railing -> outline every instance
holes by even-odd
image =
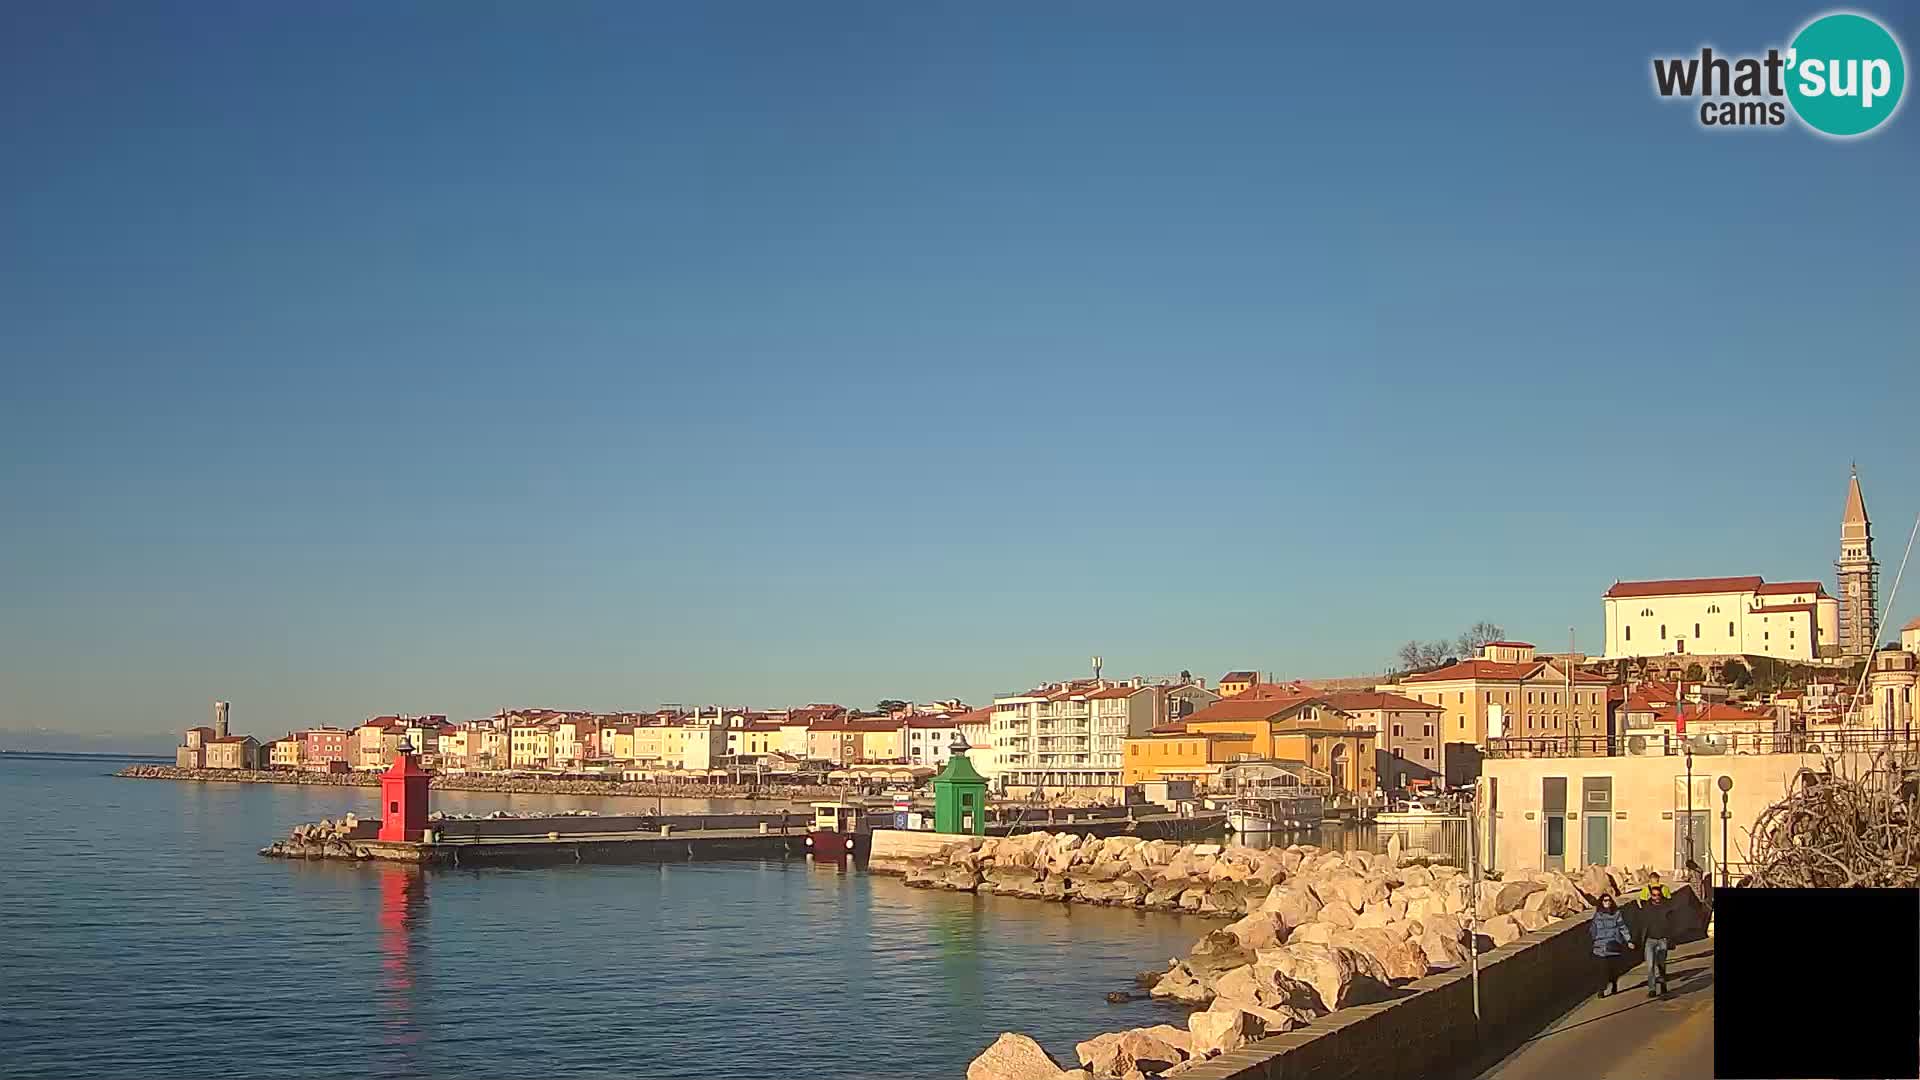
[[[1490,738],[1484,756],[1491,758],[1650,756],[1682,756],[1690,750],[1696,755],[1749,754],[1790,754],[1831,755],[1888,751],[1920,754],[1920,739],[1905,731],[1891,733],[1870,729],[1841,729],[1822,731],[1709,733],[1681,736],[1659,732],[1629,732],[1616,736],[1555,736]]]

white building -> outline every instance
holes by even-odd
[[[1694,654],[1708,656],[1752,655],[1806,661],[1838,655],[1839,603],[1816,581],[1767,583],[1759,576],[1616,582],[1605,594],[1605,659]]]
[[[1220,696],[1193,683],[1147,685],[1139,678],[1125,681],[1100,679],[1064,681],[1025,693],[994,698],[988,735],[1009,794],[1081,792],[1116,798],[1122,786],[1123,740],[1139,736],[1168,719],[1183,716],[1218,700]]]

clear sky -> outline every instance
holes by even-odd
[[[1849,459],[1858,459],[1890,579],[1919,502],[1919,116],[1850,144],[1791,130],[1714,134],[1651,91],[1650,56],[1782,45],[1819,7],[1742,3],[1490,7],[1148,3],[264,4],[61,3],[0,6],[0,727],[131,733],[178,730],[230,697],[238,728],[262,734],[393,710],[477,715],[508,704],[598,707],[986,696],[1081,671],[1096,651],[1117,674],[1256,667],[1298,677],[1380,670],[1401,640],[1450,634],[1483,617],[1544,645],[1598,645],[1602,591],[1617,578],[1745,573],[1830,579]],[[1872,8],[1906,41],[1911,63],[1920,27],[1901,11]]]

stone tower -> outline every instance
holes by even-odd
[[[1841,656],[1852,660],[1870,657],[1875,650],[1878,630],[1877,611],[1877,587],[1878,565],[1873,556],[1871,526],[1864,503],[1856,468],[1851,475],[1843,514],[1840,557],[1835,566],[1839,591],[1838,646]]]

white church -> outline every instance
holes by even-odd
[[[1754,576],[1616,582],[1604,595],[1606,659],[1696,654],[1706,656],[1751,655],[1798,661],[1853,660],[1870,656],[1875,649],[1877,565],[1873,558],[1871,529],[1856,473],[1850,480],[1843,517],[1841,555],[1835,566],[1841,595],[1835,598],[1817,581],[1768,582]]]

